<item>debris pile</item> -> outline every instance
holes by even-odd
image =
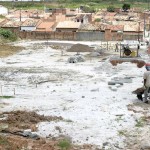
[[[83,56],[81,55],[73,55],[75,56],[70,56],[72,57],[68,58],[68,62],[71,63],[84,62],[85,60]]]

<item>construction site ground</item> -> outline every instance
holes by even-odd
[[[68,63],[68,58],[75,55],[77,53],[66,51],[74,44],[80,43],[73,41],[65,41],[60,43],[59,41],[18,41],[20,42],[11,43],[8,47],[3,45],[9,51],[7,55],[2,47],[0,49],[0,72],[1,70],[0,78],[0,150],[6,150],[28,149],[31,150],[59,150],[63,149],[78,150],[141,150],[146,150],[150,149],[149,139],[150,137],[150,130],[149,126],[150,122],[150,104],[146,104],[138,100],[132,92],[143,85],[143,75],[145,68],[138,68],[136,64],[127,62],[114,66],[108,61],[112,55],[119,56],[119,52],[115,52],[114,46],[110,49],[106,49],[96,56],[91,55],[91,52],[81,52],[80,54],[84,56],[85,62]],[[140,55],[147,63],[150,59],[145,50],[140,50]],[[91,46],[95,45],[100,46],[101,42],[79,42]],[[64,140],[68,141],[64,145],[59,143]],[[114,45],[113,41],[110,45]]]

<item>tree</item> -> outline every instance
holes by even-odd
[[[130,9],[130,4],[124,4],[122,7],[123,10],[126,11]]]
[[[114,6],[109,6],[108,8],[107,6],[107,11],[110,12],[114,12],[115,10]]]
[[[92,7],[85,5],[87,6],[83,6],[82,10],[86,13],[94,13],[95,11],[96,10]]]

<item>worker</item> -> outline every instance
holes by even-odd
[[[150,91],[150,63],[146,63],[145,66],[145,67],[147,71],[145,72],[144,73],[143,78],[144,80],[143,91],[142,91],[137,94],[138,99],[144,102],[144,103],[148,103],[148,98],[147,100],[148,94]],[[142,98],[142,94],[144,94],[144,98]]]
[[[116,43],[115,48],[115,52],[118,52],[119,50],[119,45],[120,44]]]
[[[143,102],[148,103],[148,98],[147,100],[149,90],[150,88],[150,63],[146,63],[145,66],[145,67],[147,71],[143,73],[145,74],[143,75],[144,83],[144,89],[145,87],[144,93],[144,97]]]

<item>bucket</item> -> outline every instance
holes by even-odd
[[[136,51],[132,51],[131,55],[132,57],[136,57],[137,53]]]

